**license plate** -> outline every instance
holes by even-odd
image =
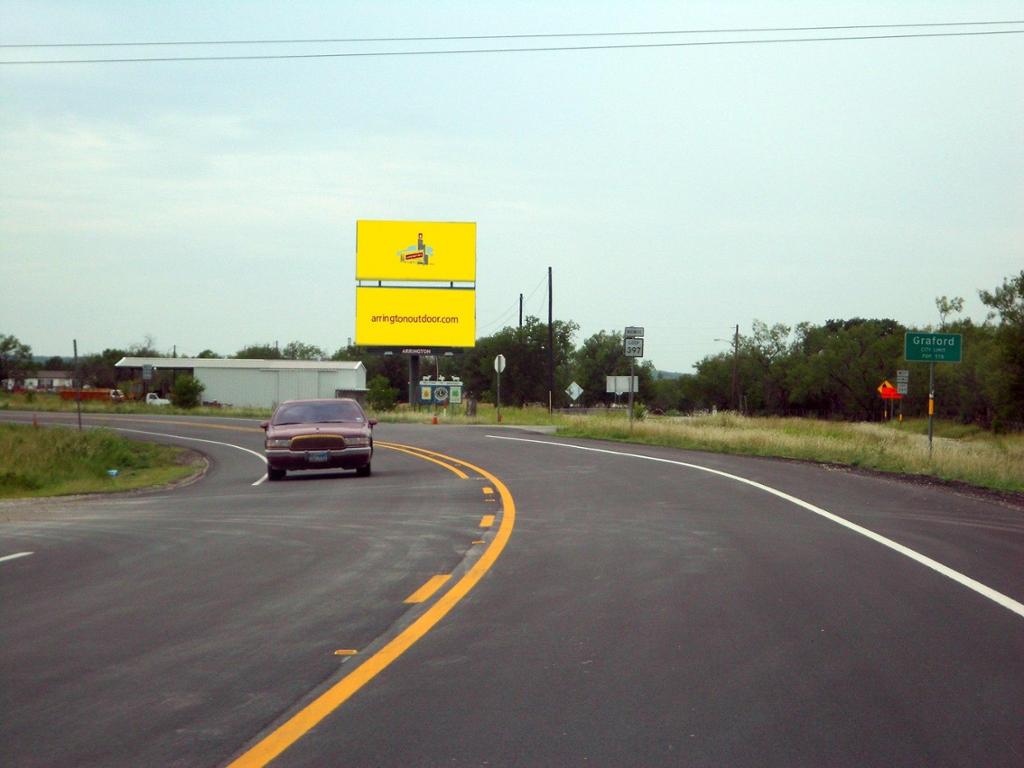
[[[307,460],[311,463],[324,463],[329,461],[330,455],[328,451],[307,452]]]

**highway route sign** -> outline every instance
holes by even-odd
[[[909,370],[902,369],[897,371],[896,389],[899,394],[904,395],[908,394],[909,380]]]
[[[624,355],[627,357],[638,358],[643,356],[643,338],[624,338]]]
[[[627,326],[624,333],[624,338],[644,338],[644,327]]]

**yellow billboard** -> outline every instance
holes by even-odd
[[[356,287],[356,344],[362,346],[415,347],[473,347],[475,343],[475,289],[399,287]]]
[[[359,220],[357,224],[356,259],[356,280],[466,282],[476,282],[476,222],[438,222]]]

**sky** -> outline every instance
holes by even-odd
[[[978,289],[992,289],[1024,266],[1024,33],[957,37],[415,56],[0,66],[0,334],[14,334],[38,355],[70,355],[74,338],[84,354],[153,340],[159,350],[192,356],[207,348],[228,356],[247,345],[298,340],[333,352],[353,338],[355,325],[354,232],[359,219],[470,221],[477,222],[477,337],[517,324],[520,293],[527,313],[547,320],[547,267],[553,270],[555,318],[579,323],[578,344],[595,332],[645,327],[645,358],[662,370],[687,372],[702,357],[729,351],[734,327],[748,334],[754,320],[792,325],[853,317],[893,318],[916,329],[937,323],[936,296],[963,296],[966,316],[984,321]],[[1023,20],[1023,2],[348,2],[0,2],[0,44],[12,44],[538,34]],[[922,29],[453,41],[133,47],[0,48],[0,60],[305,53],[683,42],[949,31]],[[1023,23],[959,31],[1024,29]]]

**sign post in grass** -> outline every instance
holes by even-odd
[[[934,403],[935,391],[934,363],[960,363],[962,359],[963,343],[961,334],[921,332],[910,332],[905,333],[905,359],[909,362],[929,362],[928,432],[929,460],[932,455]]]

